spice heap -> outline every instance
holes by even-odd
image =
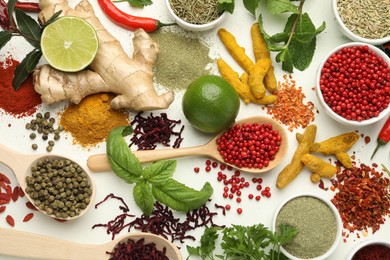
[[[162,251],[158,250],[155,243],[145,243],[145,240],[143,238],[136,241],[132,239],[127,239],[125,242],[121,242],[116,245],[113,252],[107,252],[110,256],[109,260],[134,260],[143,259],[164,260],[170,260],[166,255],[166,248],[164,247]]]
[[[385,37],[390,36],[390,21],[389,17],[390,9],[389,0],[337,0],[337,9],[341,19],[347,28],[355,34],[365,38],[372,39],[380,39]]]
[[[157,146],[157,144],[161,144],[165,146],[170,147],[171,137],[175,136],[176,138],[172,146],[174,148],[179,148],[182,141],[183,140],[182,133],[184,129],[184,124],[179,131],[174,131],[174,129],[177,125],[181,123],[181,120],[173,120],[168,118],[166,113],[162,113],[158,116],[154,116],[152,112],[148,117],[142,117],[142,112],[139,112],[134,118],[131,123],[134,128],[133,134],[131,138],[131,142],[129,146],[136,145],[138,146],[138,150],[154,150]]]
[[[198,0],[189,2],[185,0],[170,0],[169,2],[175,14],[182,19],[189,23],[194,24],[205,24],[211,22],[219,17],[220,15],[218,8],[218,0]]]
[[[335,215],[329,206],[322,201],[314,197],[306,196],[301,196],[288,201],[280,210],[276,218],[276,222],[275,226],[278,227],[283,224],[295,227],[298,231],[295,238],[290,242],[284,245],[283,244],[284,249],[292,255],[296,257],[304,259],[315,258],[325,254],[331,247],[336,240],[337,230],[337,223]]]
[[[347,120],[361,121],[376,117],[385,109],[389,106],[390,100],[389,81],[390,83],[390,68],[387,63],[366,45],[362,46],[345,47],[330,56],[321,71],[320,84],[321,93],[325,103],[329,106],[331,110]]]
[[[154,78],[157,83],[166,88],[173,90],[185,90],[191,82],[201,76],[209,73],[208,66],[214,62],[209,56],[209,47],[197,37],[188,33],[185,34],[169,30],[159,30],[150,36],[159,44],[160,51],[154,69]]]
[[[25,82],[24,82],[19,90],[15,91],[12,86],[12,82],[15,69],[20,63],[12,58],[12,56],[7,56],[4,61],[0,61],[0,108],[4,110],[4,112],[18,118],[29,116],[35,113],[38,105],[42,103],[40,96],[34,89],[32,76],[29,76]]]
[[[192,235],[186,233],[200,227],[217,226],[213,221],[213,217],[217,215],[217,212],[212,212],[205,206],[187,213],[185,218],[187,219],[180,223],[180,219],[175,217],[170,208],[155,201],[153,213],[149,216],[143,215],[130,222],[126,222],[127,217],[135,217],[132,215],[128,214],[129,208],[122,198],[118,197],[111,193],[108,195],[100,202],[95,205],[95,209],[101,204],[111,198],[119,200],[122,204],[119,208],[123,213],[119,215],[113,220],[109,220],[106,224],[97,224],[93,225],[92,229],[99,227],[105,227],[107,230],[107,234],[112,234],[112,239],[124,229],[128,229],[129,233],[131,228],[133,228],[142,232],[149,232],[158,235],[160,235],[167,239],[170,237],[172,241],[178,240],[182,243],[187,239],[196,240]]]
[[[88,96],[81,101],[78,105],[72,104],[67,107],[61,114],[60,125],[64,127],[65,131],[70,132],[74,139],[74,142],[84,147],[93,146],[105,140],[111,130],[117,126],[124,126],[129,124],[128,113],[118,110],[113,110],[110,106],[111,101],[115,95],[103,93],[104,94],[96,94]]]
[[[0,214],[6,211],[6,208],[9,203],[13,202],[15,203],[18,199],[20,196],[21,198],[25,196],[23,189],[18,186],[12,187],[10,179],[4,174],[0,172]],[[12,228],[15,224],[15,220],[11,215],[7,215],[6,217],[6,221]],[[23,222],[27,222],[33,218],[34,214],[33,213],[29,213],[23,217]],[[25,205],[29,208],[28,204]]]
[[[293,80],[291,75],[283,75],[284,82],[278,82],[278,87],[276,92],[273,94],[277,96],[277,101],[273,105],[267,106],[267,114],[272,115],[272,119],[273,118],[279,121],[283,124],[287,126],[289,131],[293,131],[295,129],[300,127],[305,129],[315,119],[313,111],[315,107],[313,103],[309,101],[307,104],[304,103],[305,95],[302,90],[302,87],[296,88],[296,84],[295,80]]]
[[[60,138],[60,133],[65,129],[61,126],[60,126],[56,129],[54,128],[55,118],[51,117],[51,116],[50,112],[46,112],[43,116],[42,113],[37,113],[35,119],[33,119],[28,123],[24,127],[28,130],[34,131],[29,136],[32,140],[36,139],[37,135],[35,132],[36,132],[41,135],[43,140],[48,140],[50,134],[54,134],[53,140],[49,140],[46,149],[47,152],[51,152],[55,143],[54,141],[58,141]],[[33,150],[37,150],[38,149],[38,145],[34,142],[31,146]]]
[[[364,247],[360,249],[353,255],[352,260],[369,260],[373,259],[378,260],[386,260],[390,259],[390,247],[386,245],[382,244],[373,244],[365,246]]]
[[[41,210],[43,210],[49,215],[53,215],[57,218],[64,219],[75,216],[80,214],[81,211],[87,207],[90,202],[90,198],[92,194],[92,190],[87,175],[84,171],[78,164],[66,159],[59,159],[45,158],[37,162],[36,165],[31,167],[31,175],[26,177],[26,181],[27,185],[26,192],[34,201],[34,205]]]
[[[343,222],[344,228],[349,231],[342,234],[347,238],[349,237],[349,232],[362,231],[365,235],[371,227],[374,234],[385,221],[390,214],[389,184],[390,180],[382,176],[384,175],[367,165],[362,164],[359,166],[354,165],[351,169],[344,169],[337,172],[336,179],[331,180],[333,185],[332,190],[338,189],[331,202],[337,207]]]

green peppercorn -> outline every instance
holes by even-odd
[[[26,123],[25,128],[29,130],[30,128],[31,130],[31,124],[30,123]]]
[[[49,141],[48,142],[49,147],[50,146],[54,146],[55,144],[55,142],[51,140]]]
[[[44,114],[44,118],[47,119],[51,118],[50,117],[50,112],[45,112]]]
[[[38,146],[38,145],[34,143],[35,144],[31,144],[33,145],[31,146],[33,150],[37,150]]]
[[[63,126],[59,126],[58,129],[58,130],[62,132],[63,130],[64,132],[64,127]]]

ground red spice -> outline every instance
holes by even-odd
[[[386,260],[390,259],[390,247],[385,245],[379,244],[371,244],[373,245],[368,245],[362,248],[356,252],[352,258],[352,260],[374,260],[372,259],[379,260]]]
[[[34,89],[32,76],[30,75],[18,91],[15,91],[12,86],[12,81],[14,73],[16,67],[20,62],[13,59],[10,54],[4,61],[0,61],[0,108],[2,108],[6,114],[9,114],[18,118],[31,115],[35,113],[38,105],[42,103],[40,96]]]
[[[390,210],[389,187],[390,180],[383,176],[383,172],[378,171],[373,167],[362,164],[359,166],[354,165],[351,169],[343,169],[339,168],[335,179],[331,179],[333,187],[331,190],[335,190],[336,194],[331,201],[337,208],[343,222],[343,226],[346,231],[342,234],[347,238],[351,232],[359,231],[367,232],[370,227],[373,233],[380,229],[380,225],[385,223],[386,217],[390,215]]]
[[[283,124],[287,126],[289,131],[293,131],[295,129],[300,127],[305,128],[315,119],[313,110],[314,111],[315,107],[312,102],[304,103],[305,95],[302,90],[302,87],[296,88],[296,84],[295,80],[293,80],[291,76],[283,75],[284,81],[282,82],[278,81],[278,90],[274,93],[277,97],[277,100],[274,104],[267,106],[267,114],[272,115],[273,118],[279,121]]]

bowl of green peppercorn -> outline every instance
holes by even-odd
[[[301,193],[289,197],[282,202],[277,209],[273,217],[272,228],[275,232],[282,232],[281,227],[284,225],[295,227],[297,232],[293,240],[283,245],[281,249],[282,253],[289,259],[296,260],[321,260],[329,258],[336,249],[339,244],[342,234],[342,222],[336,207],[329,201],[317,195],[309,193]]]

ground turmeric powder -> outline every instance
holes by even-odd
[[[110,107],[110,103],[115,96],[114,94],[102,93],[86,96],[78,105],[74,104],[70,105],[60,114],[61,118],[59,123],[64,127],[65,131],[69,132],[74,139],[74,143],[80,144],[81,146],[86,147],[94,146],[99,143],[105,140],[111,130],[117,126],[124,126],[129,125],[129,116],[127,112],[119,110],[115,110]]]

